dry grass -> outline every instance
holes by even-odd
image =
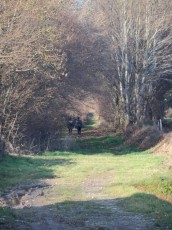
[[[162,137],[162,133],[156,128],[158,127],[150,126],[145,126],[141,128],[140,128],[136,126],[131,126],[133,127],[129,127],[126,132],[126,140],[124,144],[127,145],[136,147],[142,150],[146,150],[149,149],[154,146],[159,142]]]

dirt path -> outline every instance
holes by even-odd
[[[10,194],[6,194],[7,198],[17,193],[24,194],[17,203],[11,206],[19,211],[19,216],[13,229],[18,230],[85,230],[83,229],[100,230],[155,230],[154,220],[146,219],[141,215],[138,215],[124,211],[120,206],[121,199],[110,199],[103,191],[112,181],[113,176],[109,173],[103,174],[91,174],[82,181],[80,189],[81,195],[87,199],[84,201],[71,201],[67,203],[52,204],[53,196],[55,196],[54,191],[58,191],[58,184],[53,184],[54,180],[49,180],[48,183],[44,184],[39,183],[37,187],[36,184],[31,184],[29,189],[29,184],[19,186],[18,191],[16,187]],[[25,193],[23,188],[27,188]],[[4,230],[9,229],[5,227]]]
[[[112,216],[111,220],[107,223],[106,224],[104,220],[100,220],[100,221],[104,227],[103,229],[125,230],[151,230],[156,229],[153,221],[147,219],[147,220],[141,215],[135,215],[132,213],[126,212],[120,208],[118,204],[120,203],[122,199],[115,200],[111,199],[109,199],[105,193],[104,195],[101,191],[105,188],[111,183],[112,179],[112,175],[106,174],[108,175],[102,174],[104,175],[99,175],[93,176],[87,179],[84,183],[83,189],[83,193],[89,198],[94,200],[94,202],[111,211],[112,215]]]
[[[91,169],[82,179],[78,187],[73,190],[78,192],[72,196],[66,201],[58,199],[58,195],[59,197],[68,192],[67,187],[72,188],[72,182],[67,179],[60,178],[49,179],[45,180],[40,183],[22,184],[13,188],[4,195],[4,203],[13,209],[17,210],[16,220],[12,227],[10,223],[1,228],[3,230],[11,229],[16,230],[96,230],[158,230],[153,219],[144,217],[143,215],[125,211],[121,206],[122,199],[110,197],[106,191],[106,189],[113,183],[115,174],[110,172],[112,171],[102,172]],[[89,135],[93,136],[97,136],[97,133],[88,132],[80,138],[84,138]],[[99,136],[103,136],[101,132]],[[93,158],[89,158],[90,161]]]

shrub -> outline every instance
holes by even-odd
[[[131,126],[126,130],[125,139],[126,139],[125,144],[128,145],[140,148],[140,149],[145,150],[150,148],[154,146],[158,143],[162,136],[162,134],[158,129],[157,127],[153,126],[143,126],[142,128],[135,126]]]

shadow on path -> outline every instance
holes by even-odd
[[[157,198],[153,195],[142,193],[136,193],[130,197],[123,199],[100,200],[80,201],[67,201],[46,206],[38,207],[34,204],[31,208],[25,207],[20,210],[14,211],[13,215],[11,215],[11,219],[7,221],[0,219],[0,229],[5,230],[9,229],[18,230],[58,230],[74,230],[72,229],[81,230],[87,229],[92,230],[152,230],[161,229],[166,230],[172,229],[172,204]],[[9,211],[4,209],[4,213]]]
[[[52,166],[56,166],[57,169],[60,166],[67,166],[75,163],[69,158],[61,158],[55,159],[50,157],[42,156],[44,157],[36,156],[32,157],[28,156],[8,156],[8,160],[7,158],[6,161],[2,162],[0,166],[0,195],[6,187],[7,187],[25,182],[25,183],[42,180],[43,179],[48,179],[56,177],[55,173],[54,175],[54,170]]]

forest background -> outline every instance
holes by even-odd
[[[80,116],[85,120],[90,112],[99,118],[100,126],[115,130],[124,130],[131,125],[141,126],[147,124],[151,125],[156,124],[159,119],[164,119],[165,111],[171,100],[172,46],[172,2],[168,0],[146,0],[142,1],[132,0],[125,1],[115,0],[78,1],[72,0],[51,0],[47,2],[39,0],[2,0],[0,4],[0,125],[1,149],[3,150],[5,141],[8,151],[18,152],[26,150],[33,151],[41,151],[51,148],[52,140],[57,139],[66,126],[66,121],[69,116]]]

